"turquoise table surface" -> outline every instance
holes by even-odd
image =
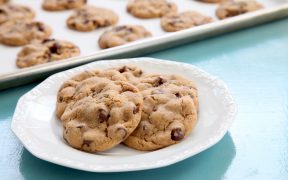
[[[90,173],[60,166],[38,159],[28,152],[10,130],[11,121],[18,98],[38,84],[36,83],[0,92],[0,179],[33,179],[37,180],[56,179],[97,179],[106,180],[115,179],[122,180],[126,179],[149,180],[155,179],[172,180],[182,180],[193,179],[197,180],[222,179],[243,179],[247,180],[254,179],[264,180],[268,179],[283,180],[288,180],[288,18],[253,28],[182,46],[147,55],[153,57],[191,63],[223,79],[229,87],[238,105],[238,115],[232,127],[220,142],[211,148],[193,157],[173,165],[159,169],[122,173]]]

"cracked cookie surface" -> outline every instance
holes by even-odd
[[[190,81],[178,76],[170,75],[146,75],[141,78],[140,82],[137,86],[143,95],[143,109],[140,123],[136,129],[124,142],[127,146],[140,150],[155,150],[166,147],[170,145],[178,143],[190,134],[196,123],[198,107],[198,99],[197,90],[194,84]]]
[[[219,19],[223,19],[236,16],[250,12],[258,10],[263,8],[263,6],[256,1],[254,0],[233,0],[225,2],[224,2],[220,4],[216,11],[216,14]]]
[[[83,7],[75,10],[74,14],[70,16],[67,20],[67,26],[71,29],[73,29],[79,31],[91,31],[101,27],[105,27],[113,25],[117,23],[118,21],[118,17],[116,13],[111,10],[103,8],[100,8],[92,6],[85,6]]]
[[[117,145],[127,138],[137,126],[141,118],[142,107],[143,103],[143,98],[136,87],[124,80],[127,79],[117,71],[110,69],[112,70],[100,71],[87,71],[80,74],[65,82],[58,93],[56,114],[62,121],[64,129],[63,135],[67,142],[73,147],[82,150],[90,152],[105,151]]]
[[[33,41],[41,41],[47,38],[51,35],[52,31],[52,29],[47,25],[41,22],[36,21],[22,20],[17,20],[15,21],[8,21],[2,24],[0,30],[0,42],[6,45],[15,46],[19,46],[27,44]]]
[[[59,11],[63,10],[79,8],[86,4],[87,2],[87,0],[44,0],[43,5],[42,3],[42,8],[48,11]]]
[[[4,23],[8,21],[15,20],[32,20],[35,16],[35,11],[30,8],[26,6],[14,4],[6,4],[0,6],[0,24]]]
[[[55,61],[66,59],[72,57],[77,56],[81,53],[80,52],[79,48],[74,44],[68,41],[57,40],[53,39],[46,39],[41,42],[37,42],[24,46],[17,56],[17,60],[16,63],[17,67],[22,68],[33,66],[50,62]]]
[[[162,29],[168,32],[173,32],[178,31],[196,26],[197,26],[209,23],[213,21],[212,18],[209,17],[195,11],[184,11],[186,12],[178,13],[172,13],[165,16],[161,18],[161,25]]]
[[[138,40],[152,36],[150,32],[146,30],[143,26],[133,25],[124,25],[122,26],[117,26],[111,29],[104,32],[100,37],[98,41],[99,46],[103,49],[108,48],[114,47],[122,45]]]
[[[127,11],[134,16],[140,18],[154,18],[161,17],[168,14],[173,12],[177,12],[177,7],[175,3],[169,2],[165,0],[130,0],[128,3],[127,7]]]

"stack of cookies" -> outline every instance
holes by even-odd
[[[69,145],[77,149],[92,153],[109,150],[121,143],[138,150],[149,151],[160,149],[177,143],[181,141],[191,133],[197,121],[198,103],[197,89],[194,83],[182,77],[175,75],[165,75],[144,73],[141,69],[131,66],[124,66],[115,68],[103,70],[87,71],[77,75],[65,82],[59,90],[57,98],[57,105],[56,114],[63,124],[63,136]]]

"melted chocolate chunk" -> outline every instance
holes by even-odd
[[[108,120],[110,116],[104,109],[100,109],[99,112],[98,118],[100,121],[100,123],[102,123]]]
[[[171,133],[171,139],[175,141],[179,141],[183,139],[184,137],[184,133],[181,128],[176,128],[172,130]]]
[[[58,43],[55,43],[49,48],[50,52],[51,53],[55,54],[58,53],[60,52],[58,51],[61,47],[62,46]]]
[[[157,87],[165,83],[165,80],[163,78],[159,77],[155,80],[154,88],[155,87]]]
[[[135,105],[137,106],[133,108],[133,114],[135,114],[139,112],[140,110],[140,106],[139,105]]]

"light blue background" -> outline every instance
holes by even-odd
[[[195,156],[174,165],[160,169],[123,173],[90,173],[71,169],[52,164],[38,159],[29,153],[12,133],[10,129],[11,120],[18,98],[37,84],[32,84],[0,92],[0,179],[31,179],[35,180],[58,179],[99,179],[103,180],[116,179],[122,180],[127,179],[145,180],[160,179],[166,180],[179,179],[193,179],[197,180],[220,179],[243,179],[247,180],[254,179],[264,180],[268,179],[287,180],[288,176],[288,19],[264,25],[191,44],[147,55],[153,57],[191,63],[223,79],[229,87],[238,105],[239,112],[234,124],[230,130],[220,142],[211,148]]]

